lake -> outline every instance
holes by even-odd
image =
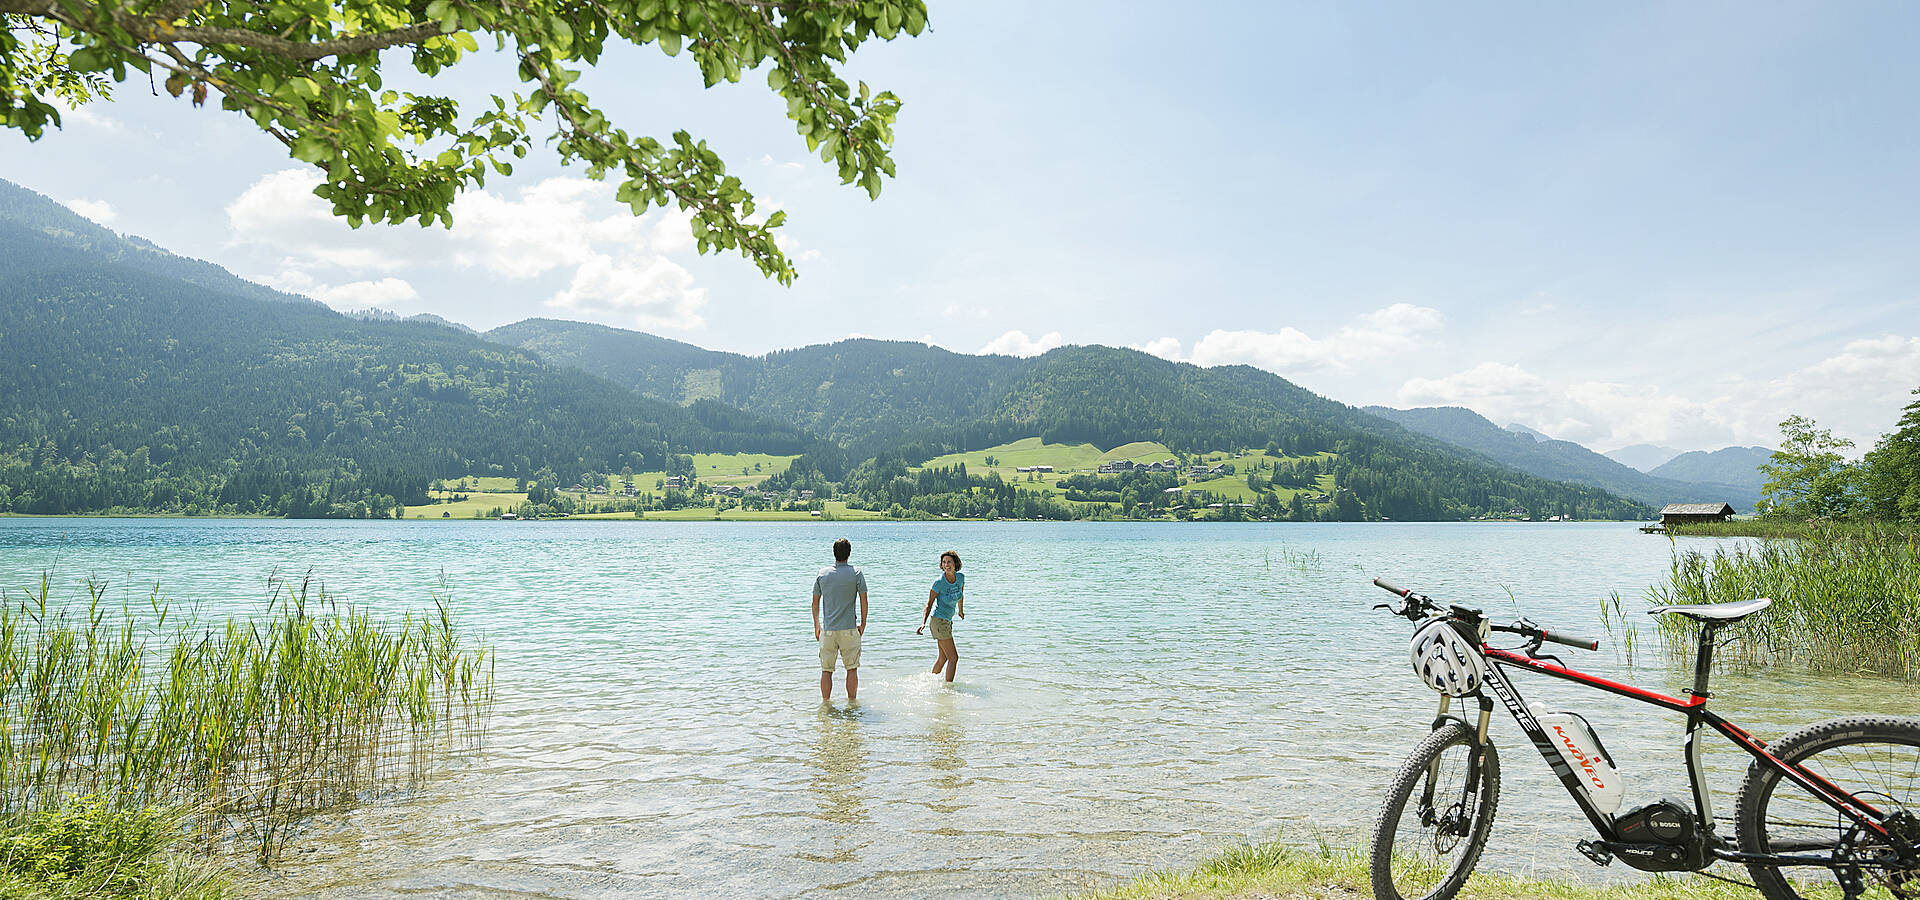
[[[1187,867],[1239,840],[1361,843],[1393,769],[1427,729],[1435,701],[1407,664],[1408,624],[1369,607],[1392,598],[1369,583],[1378,574],[1441,598],[1604,638],[1601,653],[1563,652],[1567,662],[1677,695],[1691,670],[1659,653],[1645,624],[1636,661],[1602,625],[1602,601],[1617,592],[1635,620],[1677,549],[1709,551],[1721,541],[1640,535],[1631,524],[1458,524],[349,522],[0,518],[0,583],[12,597],[50,571],[58,597],[77,598],[88,576],[109,584],[109,598],[143,604],[152,587],[204,617],[261,614],[268,577],[311,574],[333,597],[395,617],[448,591],[459,620],[497,649],[498,702],[484,746],[417,788],[314,823],[262,888],[270,896],[382,897],[825,896],[1037,896],[1100,886],[1155,868]],[[1503,800],[1483,867],[1594,880],[1628,877],[1621,866],[1596,870],[1573,850],[1585,821],[1508,717],[1493,732],[1503,752]],[[1739,673],[1716,676],[1714,707],[1766,738],[1820,717],[1869,712],[1920,715],[1909,687],[1871,678]],[[1586,714],[1624,771],[1629,805],[1685,792],[1678,716],[1521,674],[1523,693]],[[821,707],[808,607],[813,576],[845,535],[873,590],[858,704]],[[968,618],[958,624],[959,680],[947,686],[928,674],[935,645],[913,633],[943,549],[965,558]],[[1711,755],[1722,817],[1730,814],[1744,756],[1718,747]]]

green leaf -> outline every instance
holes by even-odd
[[[290,154],[295,158],[311,164],[317,164],[331,155],[330,150],[325,142],[318,137],[310,136],[303,136],[294,143]]]
[[[109,52],[93,47],[83,47],[74,51],[68,58],[68,66],[75,71],[82,72],[90,72],[103,71],[111,66],[111,57]]]
[[[661,35],[659,41],[661,47],[665,54],[670,57],[677,56],[681,48],[682,36],[674,32],[666,32]]]

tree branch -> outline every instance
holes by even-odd
[[[290,60],[311,61],[336,56],[357,54],[404,45],[417,44],[443,33],[438,22],[423,22],[385,31],[354,35],[318,42],[295,41],[242,28],[175,26],[173,22],[207,0],[171,0],[149,15],[136,15],[115,10],[111,11],[116,24],[135,36],[141,43],[167,45],[185,42],[207,46],[233,46],[246,47]],[[84,32],[83,23],[72,19],[56,0],[0,0],[0,14],[15,14],[54,20]]]
[[[308,61],[334,56],[356,54],[403,45],[416,44],[443,33],[438,22],[425,22],[387,31],[352,36],[314,43],[288,40],[240,28],[170,27],[162,21],[146,22],[145,36],[151,41],[167,43],[184,42],[205,45],[227,45],[248,47],[289,59]]]

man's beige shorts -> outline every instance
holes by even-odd
[[[847,669],[858,668],[861,648],[861,633],[856,629],[823,631],[820,643],[820,661],[822,671],[833,671],[837,655]]]

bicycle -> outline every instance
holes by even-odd
[[[1401,597],[1401,603],[1376,605],[1416,623],[1415,667],[1441,694],[1432,732],[1413,751],[1395,775],[1372,831],[1368,862],[1375,900],[1449,900],[1461,889],[1485,846],[1499,797],[1500,759],[1487,734],[1495,697],[1511,714],[1596,830],[1599,840],[1581,840],[1576,848],[1598,866],[1617,858],[1636,869],[1659,872],[1700,871],[1720,861],[1743,864],[1767,900],[1798,900],[1813,886],[1784,878],[1784,869],[1827,869],[1847,900],[1862,897],[1872,884],[1898,900],[1920,899],[1920,720],[1882,716],[1849,717],[1811,724],[1767,743],[1707,709],[1710,666],[1719,631],[1771,605],[1769,598],[1709,605],[1656,607],[1651,614],[1686,616],[1701,625],[1693,683],[1683,700],[1575,670],[1541,649],[1547,643],[1597,651],[1599,642],[1539,627],[1524,617],[1507,626],[1490,623],[1477,608],[1447,604],[1377,578],[1373,583]],[[1685,715],[1684,756],[1692,795],[1690,804],[1665,798],[1617,813],[1621,793],[1610,756],[1583,719],[1525,703],[1510,681],[1508,669],[1538,672]],[[1753,757],[1736,799],[1733,842],[1719,834],[1702,765],[1703,733],[1710,729]],[[1492,633],[1514,634],[1526,642],[1512,650],[1488,645]],[[1478,701],[1477,722],[1452,709],[1455,697]]]

